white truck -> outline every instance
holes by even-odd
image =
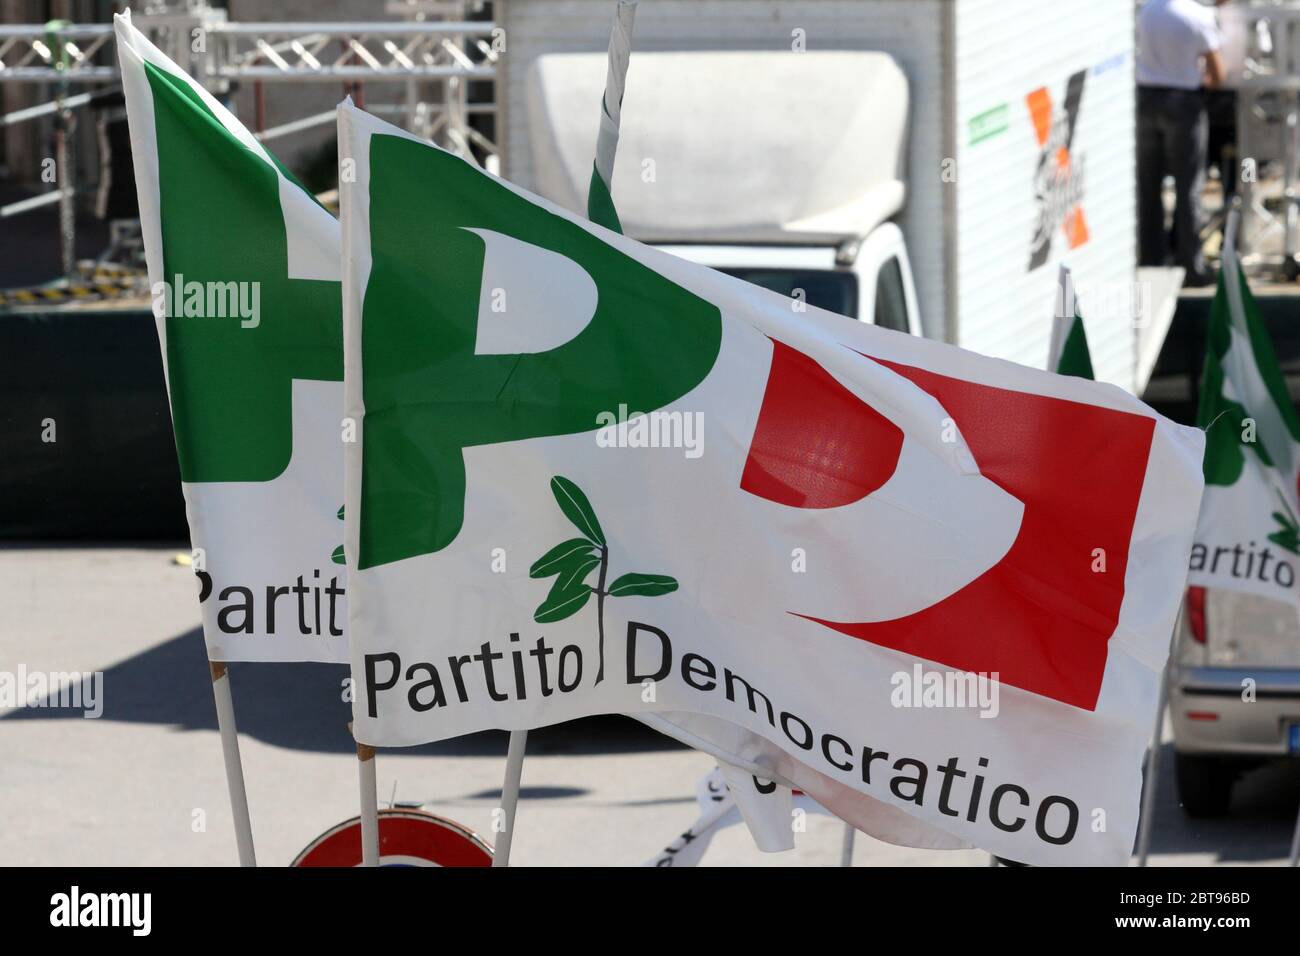
[[[643,0],[637,13],[612,193],[626,232],[674,253],[856,318],[955,343],[983,353],[1041,367],[1046,359],[1060,261],[1071,266],[1098,377],[1139,392],[1149,374],[1172,312],[1175,281],[1137,281],[1135,232],[1134,3],[1124,0]],[[507,38],[500,93],[502,175],[579,213],[585,210],[613,7],[611,0],[506,0],[494,13]]]

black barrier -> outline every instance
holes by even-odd
[[[1182,424],[1194,425],[1204,358],[1205,339],[1213,297],[1209,295],[1185,295],[1179,299],[1174,317],[1142,399],[1157,411]],[[1300,296],[1291,293],[1273,294],[1257,294],[1256,301],[1260,315],[1267,329],[1293,402],[1300,401],[1300,323],[1296,318]]]
[[[0,315],[0,540],[184,540],[188,538],[175,448],[153,315],[147,310],[55,310]]]

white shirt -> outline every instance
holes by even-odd
[[[1136,78],[1138,85],[1196,89],[1201,86],[1202,73],[1199,61],[1201,57],[1220,48],[1220,38],[1213,10],[1193,0],[1147,0],[1137,16],[1137,37]]]

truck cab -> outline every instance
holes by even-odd
[[[626,234],[673,254],[790,297],[796,310],[803,304],[910,334],[923,333],[910,261],[897,217],[902,211],[909,83],[897,63],[886,53],[855,51],[805,52],[795,56],[783,51],[637,52],[632,62],[611,192]],[[576,213],[584,214],[605,71],[605,53],[541,54],[530,67],[525,106],[528,168],[510,170],[511,178]]]

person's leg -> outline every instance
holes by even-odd
[[[1236,112],[1237,94],[1235,90],[1217,90],[1207,94],[1208,139],[1207,157],[1210,163],[1218,164],[1225,204],[1236,194],[1239,172],[1236,138]]]
[[[1163,266],[1167,248],[1164,221],[1165,217],[1161,190],[1165,169],[1165,151],[1163,143],[1163,129],[1155,93],[1146,93],[1139,88],[1137,120],[1137,204],[1139,265]]]
[[[1176,193],[1175,251],[1177,264],[1187,270],[1189,280],[1205,280],[1206,273],[1199,231],[1203,224],[1201,209],[1201,196],[1204,185],[1208,130],[1207,114],[1198,96],[1188,94],[1179,105],[1176,124],[1168,141],[1173,151],[1167,158],[1174,170]]]

